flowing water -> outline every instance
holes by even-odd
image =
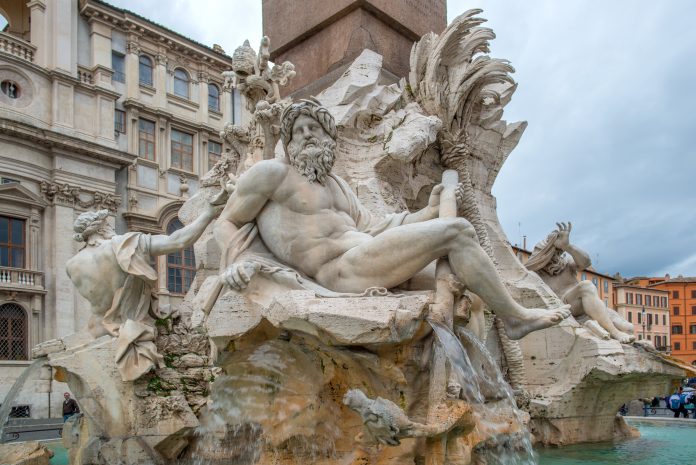
[[[41,368],[41,366],[46,362],[46,357],[42,357],[37,359],[25,369],[15,382],[6,396],[0,408],[0,442],[3,442],[4,432],[6,424],[8,420],[11,409],[17,396],[21,391],[29,377]]]
[[[482,418],[486,419],[486,425],[477,425],[477,428],[486,428],[492,431],[507,430],[514,432],[497,434],[474,447],[474,452],[486,465],[533,465],[537,463],[536,455],[532,447],[531,436],[525,426],[522,413],[517,407],[512,389],[505,380],[496,363],[482,342],[469,331],[463,328],[458,331],[460,337],[456,336],[447,326],[435,321],[428,320],[434,331],[449,361],[453,372],[462,388],[462,395]],[[467,350],[463,347],[461,339],[467,344]],[[490,395],[484,395],[485,391],[490,391]],[[472,365],[472,359],[477,360]]]

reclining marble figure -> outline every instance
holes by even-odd
[[[537,273],[542,279],[565,303],[570,305],[572,314],[576,317],[587,315],[591,320],[586,323],[595,334],[606,339],[610,337],[622,343],[629,343],[634,341],[633,324],[625,320],[615,311],[609,309],[599,297],[597,288],[588,280],[578,281],[577,273],[590,267],[591,260],[587,253],[569,242],[569,236],[572,229],[572,223],[557,223],[558,227],[543,240],[537,244],[526,265],[529,270]],[[600,329],[593,324],[592,320],[598,322]]]
[[[361,203],[345,181],[331,172],[334,162],[337,132],[334,119],[328,110],[314,100],[302,100],[287,106],[281,118],[281,139],[287,156],[258,162],[226,187],[230,196],[214,228],[214,234],[223,251],[222,278],[233,290],[244,290],[255,274],[265,266],[263,261],[245,259],[245,250],[260,242],[273,257],[271,263],[291,268],[328,290],[340,293],[360,293],[372,287],[392,288],[408,280],[427,265],[440,257],[448,257],[453,273],[470,290],[479,296],[502,319],[511,338],[520,338],[528,333],[557,323],[571,314],[567,306],[551,309],[526,309],[514,301],[500,280],[493,264],[479,244],[473,226],[463,218],[438,218],[441,186],[433,188],[428,205],[415,213],[404,212],[375,219]]]
[[[158,353],[154,343],[154,319],[162,316],[158,310],[156,295],[152,293],[158,276],[150,264],[151,257],[171,253],[188,247],[196,241],[221,208],[209,205],[195,221],[170,235],[153,235],[137,232],[129,232],[123,235],[117,235],[107,221],[109,210],[82,213],[76,220],[74,226],[76,241],[86,243],[84,247],[66,263],[66,271],[78,291],[91,305],[92,314],[88,323],[88,330],[94,338],[106,335],[117,336],[116,362],[123,381],[133,381],[154,367],[163,365],[163,357]]]

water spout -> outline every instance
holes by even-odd
[[[9,391],[4,400],[0,409],[0,443],[4,442],[4,433],[6,426],[14,401],[29,377],[44,365],[47,359],[45,356],[37,359],[22,372]]]

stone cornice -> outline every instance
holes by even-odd
[[[62,149],[69,153],[85,155],[92,159],[96,159],[112,163],[118,166],[127,166],[131,164],[136,157],[135,155],[102,145],[50,130],[46,129],[41,129],[29,124],[0,117],[0,134],[5,134],[25,140],[50,149]]]
[[[155,42],[165,44],[167,49],[193,60],[223,69],[229,69],[231,65],[231,57],[220,53],[205,45],[192,40],[176,32],[166,28],[130,11],[118,8],[98,0],[79,0],[79,13],[91,19],[98,20],[111,26],[133,35],[147,37]]]

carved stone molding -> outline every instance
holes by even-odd
[[[127,53],[132,53],[138,55],[140,54],[140,45],[135,41],[128,41],[127,44]]]
[[[91,208],[100,209],[107,209],[112,212],[116,212],[121,203],[121,199],[118,195],[96,191],[91,191],[85,190],[79,187],[61,183],[42,181],[40,187],[42,196],[50,203],[55,204],[59,204],[72,207],[79,207],[85,209]]]

